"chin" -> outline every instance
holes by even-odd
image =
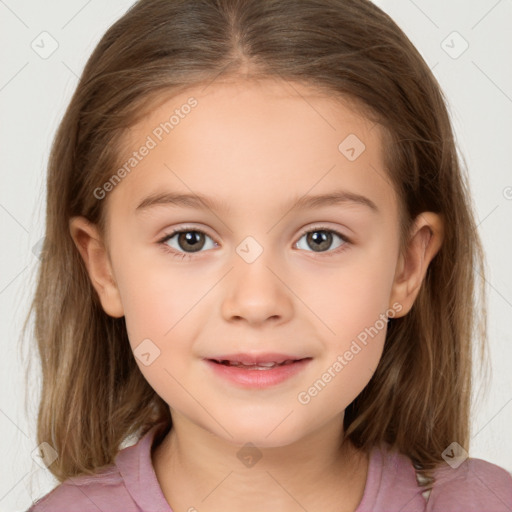
[[[306,430],[302,430],[299,425],[286,419],[286,414],[281,416],[277,421],[271,421],[267,418],[261,417],[258,419],[249,417],[242,421],[234,419],[228,423],[223,423],[223,426],[229,431],[229,435],[221,426],[209,424],[209,431],[214,435],[221,438],[227,442],[240,447],[250,443],[261,449],[266,448],[276,448],[286,446],[298,441],[307,434]]]

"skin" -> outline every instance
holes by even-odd
[[[415,221],[404,256],[399,253],[398,202],[383,165],[381,128],[344,104],[303,85],[273,80],[258,82],[216,82],[205,89],[197,87],[163,102],[129,132],[129,147],[136,150],[157,125],[194,95],[199,104],[108,194],[108,237],[102,238],[96,227],[80,216],[70,220],[70,231],[106,313],[116,318],[124,315],[132,349],[148,338],[161,352],[148,367],[135,358],[146,380],[169,405],[174,427],[152,454],[156,474],[165,497],[174,511],[280,510],[286,512],[303,510],[354,511],[363,496],[369,458],[342,440],[344,410],[367,385],[381,357],[387,329],[383,328],[308,404],[301,404],[296,397],[320,378],[363,330],[372,325],[395,304],[395,318],[407,314],[414,302],[430,262],[442,245],[442,220],[433,212],[424,212]],[[282,383],[266,389],[242,389],[213,374],[202,358],[219,354],[268,351],[313,357],[305,370]],[[206,195],[228,204],[229,212],[159,204],[137,213],[136,206],[151,192],[165,190]],[[293,200],[305,195],[328,193],[336,189],[348,190],[371,199],[378,206],[378,214],[362,204],[346,203],[292,211]],[[199,253],[178,242],[178,235],[166,242],[168,249],[193,255],[188,260],[172,256],[159,241],[167,234],[186,225],[187,230],[200,229],[208,234]],[[334,229],[351,241],[345,242],[334,234],[329,245],[317,253],[302,231],[315,231],[320,223],[321,229]],[[367,147],[356,160],[350,162],[337,146],[350,134],[355,134]],[[254,238],[264,251],[250,264],[235,251],[248,235]],[[246,467],[236,455],[246,442],[254,443],[262,457],[253,467]]]

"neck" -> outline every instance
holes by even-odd
[[[165,497],[173,510],[198,510],[207,512],[239,510],[256,511],[276,509],[284,512],[301,510],[354,511],[362,498],[366,480],[368,460],[366,455],[355,449],[350,442],[342,443],[343,425],[343,416],[337,417],[317,431],[289,445],[269,448],[250,447],[233,444],[212,434],[173,411],[173,427],[159,446],[154,449],[153,463],[157,477]]]

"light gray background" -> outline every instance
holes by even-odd
[[[20,330],[34,286],[34,278],[38,262],[33,250],[43,235],[45,171],[52,138],[87,58],[104,32],[133,3],[128,0],[101,2],[97,0],[49,0],[44,2],[0,0],[0,43],[2,48],[0,82],[1,133],[0,202],[0,321],[2,356],[0,362],[0,461],[0,511],[25,511],[33,500],[50,490],[56,483],[47,471],[32,461],[31,454],[35,447],[35,402],[26,415],[24,406],[25,378],[19,347]],[[512,0],[377,0],[377,4],[392,16],[416,45],[437,77],[447,96],[460,148],[467,161],[477,217],[488,261],[489,334],[492,363],[492,379],[487,398],[481,402],[475,416],[470,456],[485,459],[512,471],[512,382],[510,364],[512,357],[512,274],[510,265],[512,201],[511,141],[512,129],[512,68],[510,64]],[[38,370],[34,367],[30,394],[35,401],[38,396]],[[52,38],[59,44],[54,53],[43,59],[31,46],[41,52],[51,50]]]

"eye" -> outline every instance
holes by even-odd
[[[300,240],[305,237],[306,243],[309,247],[312,247],[312,251],[307,252],[321,252],[319,253],[327,252],[329,256],[340,252],[346,249],[346,246],[351,242],[348,238],[335,230],[323,226],[319,226],[304,232],[296,245],[301,249],[306,249],[299,246]],[[333,242],[337,238],[343,241],[334,248],[336,250],[329,250]]]
[[[210,249],[219,245],[208,235],[204,231],[194,228],[181,227],[181,229],[177,229],[166,235],[158,243],[163,246],[165,251],[169,252],[175,257],[183,259],[190,259],[194,253],[199,252],[203,249]],[[349,239],[337,231],[324,226],[320,226],[303,232],[299,240],[295,245],[300,249],[304,249],[308,252],[325,253],[325,256],[331,256],[345,250],[350,243]],[[305,236],[307,246],[312,247],[312,251],[299,246],[300,242]],[[333,250],[329,250],[336,238],[342,241]],[[211,247],[207,247],[209,239],[212,242]]]
[[[203,231],[195,228],[185,228],[174,230],[158,242],[163,245],[165,250],[169,251],[174,254],[174,256],[183,258],[188,257],[192,254],[201,251],[207,244],[206,239],[212,240],[214,246],[218,245]],[[212,247],[206,247],[207,249]]]

